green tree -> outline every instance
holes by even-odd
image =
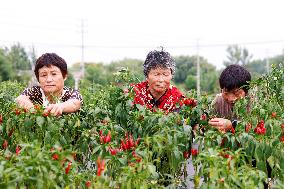
[[[253,78],[255,79],[266,73],[267,73],[266,62],[266,60],[254,60],[245,66],[250,73],[251,73],[252,77]]]
[[[179,57],[175,57],[176,65],[176,72],[174,78],[175,83],[180,84],[184,84],[186,89],[186,90],[195,89],[196,91],[196,71],[197,73],[196,63],[197,57],[195,56],[177,56]],[[216,70],[216,67],[209,63],[208,63],[206,59],[202,57],[199,57],[201,71],[200,72],[200,81],[201,91],[204,92],[210,93],[214,93],[216,92],[218,88],[218,84],[217,82],[218,78],[218,74]]]
[[[113,62],[107,66],[108,71],[111,73],[115,73],[121,69],[122,68],[128,68],[128,69],[133,76],[135,78],[139,81],[140,81],[144,80],[143,67],[143,61],[136,59],[129,59],[127,58],[120,61],[117,61]]]
[[[17,70],[31,70],[31,61],[29,59],[28,54],[24,48],[19,43],[17,44],[12,46],[9,50],[7,54],[8,59],[12,64],[14,69]]]
[[[174,81],[177,83],[184,83],[188,76],[189,75],[196,75],[196,57],[192,56],[177,56],[179,57],[175,57],[176,67],[176,71],[174,77]],[[200,58],[201,62],[203,61],[203,58]]]
[[[91,82],[92,83],[103,85],[105,85],[109,82],[110,76],[105,67],[102,63],[86,63],[85,66],[85,79]]]
[[[227,58],[229,60],[224,61],[224,65],[227,66],[233,64],[247,65],[251,60],[252,58],[252,54],[251,56],[246,48],[242,48],[237,45],[230,45],[229,47],[228,45],[227,52],[228,53]]]
[[[10,65],[5,55],[5,51],[4,49],[0,49],[0,81],[4,81],[11,80],[15,77],[15,72],[14,74],[13,70],[11,63]]]
[[[282,55],[277,55],[273,57],[266,59],[259,59],[251,61],[250,63],[245,66],[250,72],[251,73],[253,78],[255,79],[259,77],[264,74],[266,74],[271,70],[271,66],[272,64],[276,66],[277,67],[279,67],[279,64],[283,62],[284,62],[284,54],[280,54]]]

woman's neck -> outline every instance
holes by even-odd
[[[150,94],[154,97],[155,100],[161,99],[159,98],[162,97],[165,93],[167,91],[159,92],[152,90],[154,89],[149,89]]]

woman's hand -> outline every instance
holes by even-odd
[[[31,101],[28,96],[24,95],[21,95],[19,96],[15,99],[15,101],[21,108],[29,109],[28,110],[34,107],[33,103]]]
[[[75,112],[79,110],[81,106],[81,102],[77,99],[69,99],[68,101],[60,103],[55,104],[51,104],[47,106],[44,112],[45,113],[50,113],[51,115],[58,116],[62,115],[62,113],[71,113]]]
[[[64,105],[62,103],[58,103],[56,104],[49,104],[44,111],[44,113],[49,113],[54,116],[58,116],[62,115],[64,109]]]
[[[232,128],[232,124],[230,120],[222,118],[214,118],[208,121],[210,122],[207,123],[210,123],[208,124],[222,132],[225,132],[231,129]]]

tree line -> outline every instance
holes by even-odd
[[[21,82],[28,83],[31,79],[33,73],[32,70],[37,56],[34,49],[28,51],[19,43],[18,43],[9,47],[0,48],[0,81],[14,80]],[[122,68],[127,68],[138,81],[144,80],[143,69],[143,60],[133,59],[125,59],[118,61],[114,61],[109,64],[90,62],[85,63],[85,79],[80,81],[86,85],[93,84],[106,85],[114,80],[113,74]],[[248,52],[248,50],[237,45],[230,45],[227,49],[227,58],[223,63],[225,67],[231,64],[239,64],[247,68],[252,74],[253,78],[257,78],[262,75],[267,73],[269,71],[269,67],[273,64],[277,66],[284,61],[284,53],[267,59],[257,59],[253,60],[253,55]],[[176,72],[172,83],[185,90],[196,89],[196,75],[197,55],[193,56],[178,56],[174,57],[176,64]],[[200,56],[199,59],[201,69],[200,76],[201,93],[215,93],[219,90],[218,77],[222,70],[219,70],[204,57]],[[80,70],[80,63],[74,63],[69,69],[69,76],[66,85],[74,86],[74,77],[72,73]]]

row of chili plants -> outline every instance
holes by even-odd
[[[208,126],[208,121],[211,117],[209,107],[211,99],[207,96],[202,96],[197,103],[190,103],[195,95],[187,92],[187,102],[181,107],[179,112],[165,114],[159,111],[151,112],[143,106],[133,104],[133,94],[130,87],[130,82],[135,82],[127,70],[122,70],[116,74],[116,82],[106,87],[94,85],[81,91],[84,98],[84,104],[80,112],[56,117],[43,113],[43,108],[39,106],[29,111],[17,107],[13,101],[23,88],[21,84],[11,82],[1,83],[0,92],[0,145],[0,187],[7,188],[23,187],[34,188],[61,188],[65,187],[76,188],[142,188],[187,187],[187,181],[192,178],[196,187],[211,188],[237,188],[247,186],[261,188],[270,177],[275,187],[280,187],[283,182],[284,159],[281,155],[283,151],[283,102],[283,67],[279,69],[273,69],[273,73],[251,83],[255,99],[251,105],[251,113],[247,113],[245,107],[245,99],[236,104],[236,109],[241,120],[234,132],[222,133]],[[195,168],[195,175],[187,177],[185,165],[191,155]],[[193,139],[200,144],[198,149],[192,148]]]

